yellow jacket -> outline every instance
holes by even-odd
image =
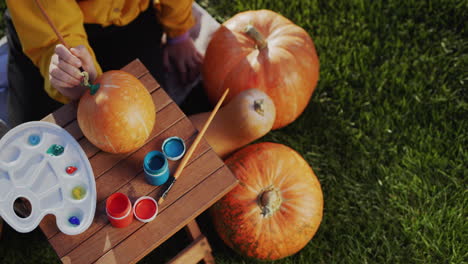
[[[99,75],[103,71],[96,60],[95,55],[88,42],[83,23],[101,24],[103,26],[115,25],[122,26],[131,22],[142,12],[148,8],[150,0],[88,0],[84,1],[66,0],[40,0],[46,11],[70,47],[85,45],[93,57]],[[44,88],[51,98],[66,104],[69,100],[50,85],[48,70],[51,57],[54,53],[55,45],[59,43],[58,39],[37,6],[34,0],[7,0],[7,6],[10,12],[15,27],[23,47],[23,51],[39,69],[44,79]],[[173,37],[183,34],[195,23],[192,14],[192,0],[152,0],[154,7],[158,10],[157,15],[159,20],[168,36]],[[31,87],[32,90],[39,87]]]

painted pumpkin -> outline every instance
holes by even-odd
[[[82,97],[79,102],[77,114],[78,123],[83,133],[87,139],[97,147],[104,151],[112,153],[123,153],[130,152],[137,149],[142,146],[151,133],[155,122],[155,107],[151,96],[145,87],[137,78],[130,74],[119,70],[106,72],[96,79],[95,84],[99,84],[99,88],[93,96],[88,90]]]
[[[306,31],[286,18],[272,11],[265,10],[241,12],[225,22],[214,34],[207,48],[203,64],[203,76],[206,93],[212,103],[216,103],[226,88],[231,89],[226,101],[228,102],[244,89],[257,88],[267,93],[274,101],[277,113],[273,129],[281,128],[293,122],[304,110],[310,100],[319,78],[319,60],[312,40]]]
[[[294,254],[303,248],[312,238],[316,232],[321,222],[323,210],[323,197],[320,183],[309,165],[297,152],[286,146],[274,143],[258,143],[246,147],[238,151],[225,161],[239,181],[239,185],[214,205],[211,210],[216,231],[227,245],[245,256],[263,260],[275,260]]]

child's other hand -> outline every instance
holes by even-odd
[[[185,85],[195,80],[195,79],[199,74],[201,65],[203,60],[203,56],[198,52],[191,38],[187,38],[187,39],[181,42],[176,43],[172,44],[166,44],[163,53],[163,58],[165,70],[170,72],[172,71],[176,71],[179,73],[179,77],[181,84]]]
[[[49,78],[52,86],[58,90],[62,94],[72,100],[79,99],[86,89],[87,88],[81,85],[82,79],[83,78],[79,69],[81,67],[90,74],[90,82],[93,82],[97,74],[92,57],[86,47],[81,45],[69,50],[61,44],[56,46],[56,47],[49,66]]]

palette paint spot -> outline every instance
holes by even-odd
[[[86,194],[86,191],[84,187],[80,186],[77,186],[72,189],[72,195],[73,199],[78,200],[80,200],[84,198]]]
[[[73,216],[68,219],[69,223],[75,226],[76,226],[80,225],[80,221],[78,217],[74,216]]]
[[[60,145],[54,144],[50,146],[46,153],[52,156],[60,156],[64,151],[64,147]]]
[[[28,143],[33,146],[35,146],[39,144],[41,139],[39,135],[35,134],[31,134],[33,135],[30,135],[28,139]]]
[[[74,174],[77,170],[77,167],[73,166],[70,166],[66,167],[66,173],[70,175]]]

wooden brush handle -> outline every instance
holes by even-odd
[[[173,176],[174,177],[174,181],[180,176],[188,161],[199,144],[206,131],[217,112],[221,106],[223,102],[229,91],[229,89],[226,89],[224,93],[220,99],[202,128],[199,132],[193,143],[190,147],[185,155]],[[166,195],[162,195],[158,201],[158,204],[161,204],[164,200]],[[168,190],[173,186],[171,184],[166,191],[163,193],[167,194]]]
[[[70,47],[66,42],[63,37],[58,30],[55,25],[52,21],[43,7],[39,0],[35,0],[35,1],[41,12],[55,33],[61,43],[62,44],[68,49],[70,50]]]
[[[198,145],[205,133],[211,122],[222,104],[230,89],[226,89],[226,90],[218,102],[214,109],[205,123],[202,129],[197,136],[189,149],[187,153],[182,160],[179,166],[174,174],[174,178],[177,179],[180,175],[188,161],[191,157],[194,151]]]

